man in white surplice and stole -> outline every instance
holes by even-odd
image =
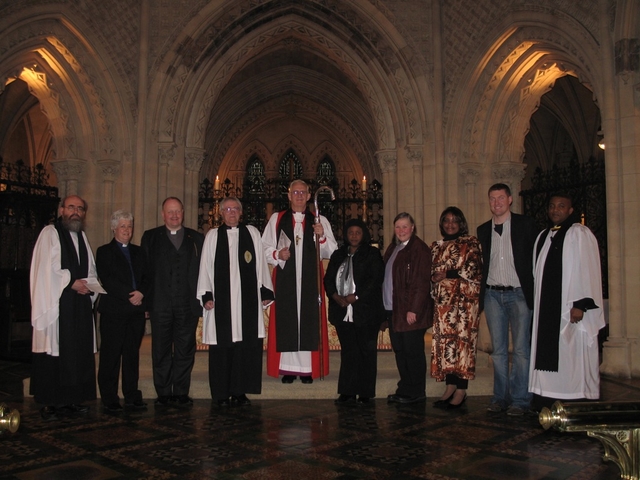
[[[274,299],[271,277],[263,250],[260,233],[255,227],[241,224],[242,206],[236,197],[227,197],[221,203],[220,207],[223,223],[219,228],[210,230],[205,238],[197,288],[197,297],[203,305],[203,343],[209,345],[209,379],[212,398],[221,407],[232,405],[246,406],[251,403],[246,394],[261,394],[263,346],[265,331],[263,311]]]
[[[605,324],[604,318],[600,261],[597,241],[590,229],[574,221],[572,200],[567,194],[556,194],[549,200],[548,215],[554,226],[541,232],[536,242],[534,253],[534,310],[530,366],[529,389],[534,395],[534,407],[550,406],[555,400],[599,400],[599,365],[598,332]]]

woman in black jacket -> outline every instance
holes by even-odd
[[[324,279],[324,285],[329,301],[329,320],[335,327],[341,346],[341,363],[338,386],[339,399],[335,400],[336,405],[353,403],[366,404],[375,396],[375,390],[377,370],[377,345],[379,328],[386,315],[382,301],[382,284],[384,276],[384,265],[380,251],[370,245],[370,235],[367,227],[361,220],[353,219],[348,221],[345,227],[346,243],[332,254]]]

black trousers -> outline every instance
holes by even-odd
[[[427,370],[424,337],[426,330],[425,328],[404,332],[393,332],[392,321],[389,321],[389,330],[391,343],[395,354],[396,363],[400,376],[400,380],[397,385],[396,394],[403,395],[407,395],[413,397],[426,395],[426,376]]]
[[[348,322],[338,322],[334,324],[341,346],[340,356],[341,360],[338,384],[338,393],[345,395],[359,395],[363,397],[374,398],[375,394],[377,370],[377,344],[379,329],[377,325],[364,324],[360,325]]]
[[[263,339],[257,338],[235,343],[230,346],[209,345],[209,380],[211,395],[214,400],[221,400],[228,399],[231,395],[236,396],[248,393],[261,394],[263,354]]]
[[[144,311],[126,314],[102,313],[100,319],[100,327],[101,341],[98,374],[98,384],[103,404],[107,405],[119,402],[118,392],[119,374],[122,367],[122,391],[125,403],[129,404],[142,400],[142,392],[138,389],[139,371],[139,353],[145,327],[145,320]]]
[[[154,311],[151,315],[152,341],[152,357],[154,385],[158,396],[168,396],[189,395],[191,376],[195,358],[196,346],[195,334],[199,317],[192,314],[190,306],[182,307],[174,307],[165,311]]]

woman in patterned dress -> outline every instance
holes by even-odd
[[[480,243],[476,237],[469,235],[467,222],[462,211],[456,207],[450,206],[441,213],[439,225],[443,239],[435,242],[431,245],[432,257],[432,296],[434,300],[434,313],[433,336],[431,355],[431,376],[438,381],[446,381],[446,388],[441,398],[434,403],[435,407],[450,409],[459,408],[465,402],[468,383],[475,375],[476,349],[479,324],[479,298],[482,269],[482,260]]]

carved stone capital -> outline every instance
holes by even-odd
[[[480,178],[482,170],[482,165],[478,163],[467,163],[459,165],[459,173],[463,178],[466,185],[476,185],[479,178]]]
[[[199,172],[201,168],[204,161],[206,152],[202,149],[198,148],[188,148],[185,157],[185,167],[187,171],[194,172]]]
[[[383,173],[387,173],[395,171],[397,167],[397,152],[394,150],[381,150],[375,153],[378,163]]]
[[[82,176],[86,162],[84,160],[76,159],[63,159],[59,160],[55,160],[51,161],[52,167],[59,181],[79,181]]]
[[[507,183],[511,188],[521,182],[525,175],[526,164],[520,163],[513,163],[504,162],[500,163],[492,164],[492,179],[496,182]]]
[[[105,181],[115,182],[118,177],[120,173],[121,167],[121,162],[117,160],[109,159],[104,159],[102,160],[98,160],[97,162],[101,170],[103,177]]]
[[[170,165],[175,156],[175,145],[171,143],[165,144],[158,144],[158,161],[159,165],[167,167]]]
[[[404,148],[406,152],[407,160],[415,166],[419,166],[422,165],[423,157],[423,152],[421,147],[417,146],[405,146]]]

